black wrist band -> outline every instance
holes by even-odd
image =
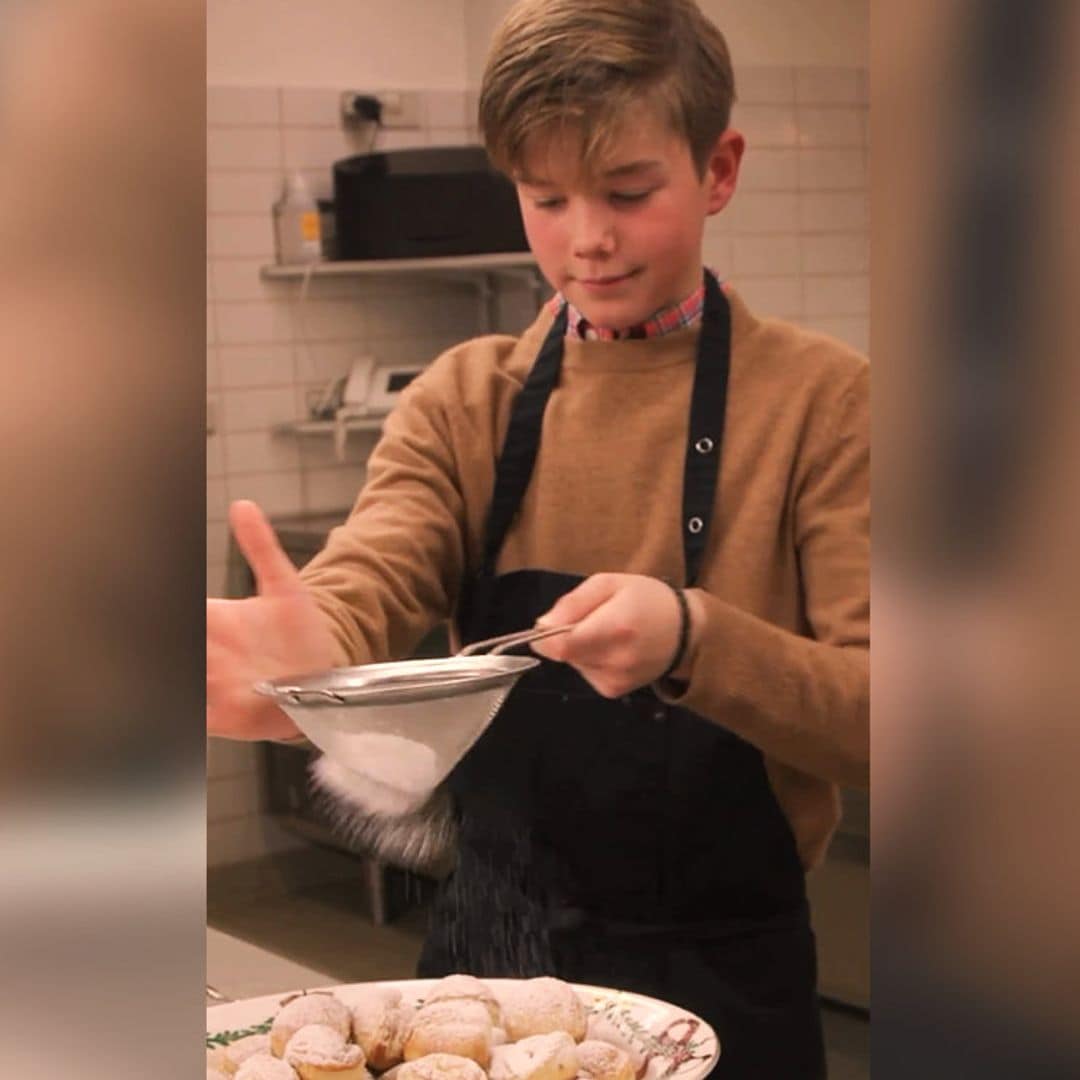
[[[683,661],[688,644],[690,627],[690,615],[688,603],[683,590],[671,585],[679,605],[680,611],[680,624],[677,648],[671,662],[664,672],[659,676],[660,680],[667,679],[679,666]]]

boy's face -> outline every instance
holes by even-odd
[[[697,173],[687,144],[644,106],[625,123],[610,155],[586,176],[581,173],[577,140],[572,132],[555,136],[530,148],[515,180],[529,244],[546,279],[594,325],[621,330],[643,322],[659,309],[684,300],[701,282],[704,218],[724,208],[733,193],[743,146],[742,136],[730,129],[719,139],[701,177]]]

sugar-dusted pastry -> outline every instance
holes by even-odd
[[[495,1047],[489,1073],[491,1080],[574,1080],[578,1073],[578,1062],[573,1038],[565,1032],[561,1031],[526,1037],[514,1043]]]
[[[228,1074],[218,1069],[208,1065],[206,1072],[206,1080],[229,1080]]]
[[[444,1001],[467,1000],[479,1001],[487,1008],[493,1026],[498,1027],[502,1024],[501,1008],[497,999],[488,986],[481,980],[471,975],[463,974],[452,974],[441,979],[432,987],[425,997],[425,1005]]]
[[[236,1080],[297,1080],[297,1073],[289,1064],[269,1053],[258,1053],[248,1058],[236,1073]]]
[[[270,1053],[271,1043],[268,1034],[255,1034],[237,1040],[222,1048],[221,1063],[216,1067],[228,1075],[234,1075],[247,1058],[258,1053]]]
[[[553,977],[544,976],[509,985],[501,1000],[506,1031],[511,1041],[515,1042],[530,1036],[561,1031],[568,1033],[577,1043],[585,1037],[587,1018],[585,1007],[569,984]]]
[[[453,1022],[472,1023],[493,1028],[488,1008],[483,1002],[472,999],[458,999],[450,1001],[425,1002],[413,1017],[412,1026]]]
[[[641,1072],[645,1063],[645,1059],[641,1051],[610,1017],[601,1012],[593,1012],[588,1016],[586,1042],[598,1041],[612,1045],[624,1051],[628,1055],[635,1076]]]
[[[635,1067],[627,1051],[610,1043],[592,1039],[586,1039],[575,1047],[579,1073],[596,1080],[634,1080],[636,1073]]]
[[[370,986],[365,988],[351,1003],[353,1037],[364,1053],[368,1066],[381,1073],[403,1061],[406,1035],[415,1012],[414,1007],[402,1000],[401,990],[389,987]]]
[[[283,1059],[296,1070],[301,1080],[370,1080],[370,1074],[366,1068],[364,1055],[361,1047],[348,1042],[338,1029],[320,1024],[313,1024],[300,1028],[289,1040],[284,1049]]]
[[[486,1080],[486,1075],[483,1069],[473,1060],[456,1055],[443,1053],[434,1053],[405,1063],[394,1071],[396,1080]]]
[[[412,1061],[430,1054],[442,1053],[469,1058],[485,1069],[490,1062],[492,1047],[492,1026],[489,1012],[483,1003],[473,1000],[456,1000],[427,1004],[416,1013],[408,1028],[404,1050],[405,1061]]]
[[[352,1021],[349,1009],[330,993],[317,992],[295,996],[285,1002],[274,1019],[270,1033],[271,1051],[278,1057],[283,1057],[285,1047],[294,1034],[302,1028],[311,1025],[324,1025],[339,1031],[345,1041],[350,1037]]]

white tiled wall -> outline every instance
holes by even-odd
[[[360,487],[374,436],[351,435],[346,463],[337,462],[329,440],[272,435],[273,424],[305,415],[307,393],[347,371],[352,357],[362,352],[401,362],[426,362],[448,346],[478,332],[476,297],[464,288],[405,279],[315,279],[303,307],[296,282],[264,282],[258,270],[274,258],[270,211],[284,168],[301,168],[318,196],[330,195],[332,161],[360,150],[338,125],[338,90],[227,86],[208,88],[208,311],[207,386],[216,426],[207,446],[207,573],[212,593],[224,587],[227,545],[226,509],[230,499],[253,498],[270,514],[333,510],[350,505]],[[867,96],[865,71],[854,68],[751,67],[736,73],[740,99],[732,120],[749,142],[739,189],[729,208],[708,221],[705,260],[737,286],[758,314],[780,316],[834,335],[864,351],[868,349]],[[209,744],[208,846],[212,863],[229,862],[278,849],[291,843],[260,810],[256,747],[213,739]],[[422,128],[382,133],[380,148],[475,142],[469,123],[470,94],[442,90],[423,92]],[[522,324],[530,314],[519,304],[507,325]]]
[[[402,279],[313,279],[306,302],[301,304],[298,282],[264,282],[259,270],[274,259],[270,208],[280,189],[283,169],[301,168],[318,198],[332,194],[332,162],[367,148],[351,140],[338,123],[338,90],[224,86],[208,87],[207,390],[214,430],[207,443],[207,574],[211,594],[224,591],[228,545],[227,506],[235,498],[253,498],[270,514],[336,510],[351,505],[364,479],[363,464],[375,437],[356,433],[349,437],[347,460],[339,463],[329,439],[274,435],[273,425],[306,416],[308,392],[347,372],[353,357],[362,352],[401,362],[428,361],[448,346],[478,332],[476,296],[459,286]],[[263,812],[258,747],[217,739],[208,740],[208,862],[215,866],[263,855],[297,844]],[[379,148],[460,144],[476,140],[467,127],[465,92],[424,92],[421,129],[383,132]]]
[[[297,846],[298,841],[276,826],[269,816],[261,812],[264,803],[259,758],[260,748],[254,744],[210,737],[207,742],[207,863],[211,867],[247,860],[257,854],[269,854]]]
[[[207,390],[215,425],[207,447],[208,497],[207,575],[212,594],[224,589],[227,550],[226,507],[238,497],[254,498],[271,514],[344,508],[351,504],[363,479],[363,463],[373,439],[350,435],[347,462],[338,462],[329,440],[272,435],[273,425],[307,415],[307,394],[348,371],[353,356],[369,352],[384,360],[428,360],[453,343],[477,333],[478,305],[470,290],[411,279],[314,279],[302,305],[298,282],[266,282],[259,269],[274,260],[270,207],[279,192],[284,170],[301,169],[317,197],[331,196],[332,162],[368,148],[340,126],[338,89],[213,86],[208,87],[208,268]],[[382,131],[377,146],[382,149],[472,143],[465,91],[422,91],[420,129]]]
[[[707,223],[706,260],[736,285],[757,313],[777,316],[838,337],[864,352],[868,351],[869,332],[868,229],[868,101],[866,71],[860,68],[806,67],[750,67],[735,72],[739,100],[733,112],[733,125],[746,136],[747,144],[738,190],[729,207]]]

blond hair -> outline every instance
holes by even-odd
[[[570,130],[579,141],[581,162],[587,169],[605,156],[626,118],[643,102],[658,109],[660,118],[686,142],[700,176],[712,148],[729,123],[735,93],[732,66],[724,37],[692,0],[518,0],[497,29],[488,56],[479,99],[479,127],[493,164],[509,174],[520,169],[534,137],[547,138]]]

